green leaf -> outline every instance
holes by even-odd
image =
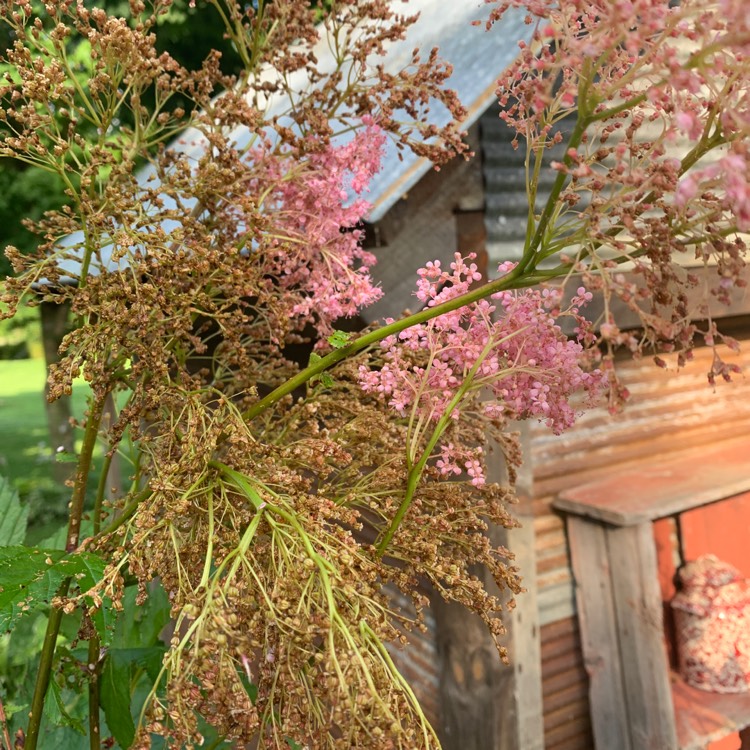
[[[20,503],[18,496],[6,478],[0,476],[0,546],[23,544],[26,532],[29,508]]]
[[[254,706],[256,704],[258,692],[258,686],[250,680],[247,673],[242,669],[238,667],[237,670],[237,674],[249,699]]]
[[[47,555],[43,550],[17,546],[0,548],[0,631],[11,630],[22,615],[46,606],[54,595],[65,577],[65,573],[55,565],[64,554],[60,551],[52,551]]]
[[[319,381],[324,387],[332,387],[335,381],[328,372],[323,372],[310,378],[309,383],[312,385]],[[314,365],[318,363],[322,360],[322,357],[314,352],[310,354],[308,366]]]
[[[83,593],[95,587],[102,578],[106,567],[105,561],[92,553],[79,553],[72,557],[76,560],[78,571],[74,574],[79,589]],[[91,619],[97,631],[102,646],[106,647],[111,641],[114,630],[115,615],[112,611],[109,600],[105,600],[91,615]]]
[[[18,704],[10,702],[7,702],[3,705],[5,713],[7,719],[11,719],[15,714],[20,712],[27,711],[29,707],[28,704]]]
[[[332,335],[329,336],[327,340],[330,345],[335,349],[339,349],[345,346],[351,340],[351,333],[339,330],[335,330]]]
[[[114,737],[122,748],[128,748],[132,744],[135,734],[135,727],[131,711],[130,676],[131,662],[122,654],[115,650],[110,650],[107,655],[100,679],[100,698],[108,726]]]
[[[147,586],[148,596],[143,604],[137,606],[136,601],[138,593],[135,587],[126,588],[123,603],[123,610],[118,614],[113,641],[113,647],[120,649],[129,649],[154,646],[164,646],[158,636],[170,620],[170,602],[159,581],[152,581]]]
[[[101,578],[106,563],[91,553],[66,554],[60,550],[14,546],[0,547],[0,632],[12,630],[19,618],[25,614],[47,606],[65,578],[73,577],[82,592],[89,591]],[[104,604],[94,615],[93,619],[102,640],[108,639],[108,606]]]
[[[48,693],[48,697],[44,705],[44,713],[48,720],[57,726],[64,726],[69,727],[83,735],[86,735],[86,730],[82,721],[72,716],[69,712],[63,699],[61,689],[55,681],[51,680],[49,684]]]

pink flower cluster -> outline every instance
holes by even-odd
[[[435,464],[442,476],[459,475],[465,472],[470,478],[471,483],[478,487],[486,484],[485,466],[483,460],[484,450],[480,447],[474,447],[458,446],[451,442],[439,446],[439,457]]]
[[[443,416],[460,388],[466,388],[468,393],[485,387],[497,400],[485,403],[483,408],[488,415],[518,419],[537,417],[558,433],[573,424],[577,413],[569,401],[575,392],[584,391],[592,398],[599,394],[602,378],[600,371],[586,372],[582,367],[583,343],[589,336],[588,327],[578,310],[591,299],[591,294],[581,287],[570,301],[566,310],[561,311],[561,293],[557,290],[506,291],[492,295],[497,304],[484,300],[464,306],[384,340],[385,362],[379,371],[360,367],[360,382],[365,391],[379,394],[402,415],[413,408],[424,418],[435,421]],[[438,260],[420,269],[416,296],[430,307],[441,304],[467,292],[472,282],[481,278],[476,265],[456,254],[449,271],[443,270]],[[470,459],[456,453],[455,447],[444,446],[441,457],[443,473],[456,472],[460,458],[463,467]],[[572,315],[576,321],[576,339],[569,340],[556,321],[562,315]],[[460,417],[460,405],[453,404],[452,417]],[[513,264],[504,264],[499,271],[508,272]]]
[[[306,154],[253,153],[253,157],[260,166],[260,174],[250,187],[259,195],[266,195],[262,207],[274,233],[259,234],[257,248],[264,256],[269,282],[284,290],[284,299],[290,302],[287,311],[299,326],[307,322],[314,323],[322,336],[330,333],[332,322],[337,318],[356,315],[362,308],[378,300],[383,292],[373,284],[369,271],[376,261],[374,256],[360,247],[361,230],[357,228],[370,206],[360,197],[379,168],[385,136],[379,127],[368,117],[363,128],[345,145],[312,146]]]
[[[738,230],[746,232],[750,229],[750,160],[745,152],[735,149],[719,160],[702,168],[693,170],[681,179],[675,194],[675,204],[683,208],[690,207],[692,201],[703,191],[713,189],[723,196],[723,208],[731,214]]]

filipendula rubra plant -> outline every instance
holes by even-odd
[[[316,9],[292,0],[248,4],[211,0],[246,68],[236,77],[222,75],[215,55],[198,71],[183,70],[167,53],[156,53],[158,18],[170,10],[170,0],[131,1],[128,20],[70,1],[36,4],[4,2],[1,15],[17,39],[5,56],[9,71],[2,88],[2,154],[59,174],[71,205],[39,226],[46,243],[34,258],[7,250],[17,275],[6,282],[11,313],[24,293],[71,305],[77,326],[63,341],[61,362],[50,373],[51,397],[66,395],[81,374],[92,388],[73,480],[65,550],[3,549],[3,564],[17,576],[3,583],[9,610],[3,612],[4,627],[13,628],[23,611],[46,606],[37,584],[42,576],[54,589],[28,723],[19,728],[25,748],[37,748],[46,700],[55,699],[59,717],[76,722],[64,703],[72,684],[86,693],[89,746],[149,747],[160,736],[170,747],[438,748],[438,740],[384,646],[418,623],[424,605],[413,584],[421,576],[446,600],[457,601],[483,618],[495,637],[502,633],[499,603],[470,571],[485,564],[502,589],[520,592],[518,572],[483,533],[493,523],[513,527],[508,511],[515,468],[521,459],[507,420],[540,419],[558,433],[609,383],[616,403],[622,396],[610,365],[615,344],[639,351],[648,345],[688,356],[697,332],[710,344],[719,335],[710,320],[699,330],[686,290],[699,282],[679,261],[692,256],[709,269],[706,292],[725,300],[730,289],[743,283],[744,229],[748,229],[749,18],[741,2],[493,2],[493,22],[511,7],[526,7],[535,30],[498,90],[504,117],[526,143],[530,216],[521,260],[484,285],[471,257],[456,256],[448,270],[435,261],[418,272],[416,313],[352,337],[334,329],[380,295],[368,272],[376,259],[360,247],[361,197],[377,168],[384,137],[440,163],[465,150],[457,123],[465,116],[455,96],[444,88],[449,69],[435,54],[389,75],[376,60],[416,19],[398,14],[402,5],[338,0]],[[103,476],[126,437],[131,442],[131,485],[122,498],[107,499],[106,482],[90,493],[87,482],[97,441],[106,447]],[[170,622],[157,642],[126,641],[123,626],[162,597]],[[537,185],[547,147],[568,143],[549,197],[537,213]],[[89,642],[82,669],[70,680],[75,652],[58,639],[63,617],[78,624],[77,641]],[[610,314],[615,294],[643,318],[642,334],[624,333]],[[486,480],[489,438],[504,454],[491,459],[506,462],[509,486]],[[413,598],[417,619],[393,610],[382,588],[389,583]],[[582,313],[594,290],[606,300],[603,320],[596,321],[603,349]],[[80,39],[91,47],[87,86],[68,56]],[[324,36],[335,52],[335,67],[322,72],[312,48]],[[575,293],[527,287],[580,274]],[[429,123],[428,107],[439,101],[454,117],[443,129]],[[291,346],[309,343],[311,361],[306,368],[291,359]],[[281,96],[290,108],[274,117],[266,105]],[[618,270],[625,263],[644,279],[633,284]],[[196,105],[190,115],[172,102],[179,95]],[[573,129],[565,134],[558,124],[572,114]],[[120,413],[104,418],[119,393]],[[713,376],[731,374],[717,358]]]

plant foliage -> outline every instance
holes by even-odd
[[[174,5],[168,0],[130,0],[124,16],[67,0],[59,3],[3,2],[0,15],[16,40],[5,53],[0,154],[56,175],[70,203],[36,222],[41,244],[33,255],[7,249],[15,273],[4,296],[11,317],[27,294],[70,305],[76,322],[48,376],[50,399],[68,394],[79,375],[90,385],[90,398],[70,488],[68,524],[58,549],[19,546],[24,511],[7,491],[7,541],[0,553],[0,601],[4,626],[15,631],[47,618],[34,675],[13,662],[19,687],[9,698],[30,717],[20,728],[27,750],[58,734],[135,748],[245,745],[272,748],[437,748],[438,738],[385,646],[421,623],[425,604],[417,580],[482,618],[504,659],[502,613],[522,587],[511,554],[489,542],[489,525],[515,526],[508,510],[521,457],[512,420],[538,419],[559,433],[608,388],[615,408],[624,397],[613,368],[615,346],[688,356],[697,339],[713,346],[720,335],[707,312],[710,296],[727,303],[730,289],[744,285],[745,232],[749,225],[750,19],[740,2],[508,2],[493,3],[490,27],[513,5],[528,8],[535,38],[498,84],[505,119],[527,142],[529,216],[522,257],[485,284],[472,255],[426,264],[415,281],[420,311],[351,336],[340,325],[382,295],[369,273],[377,258],[362,246],[367,189],[387,140],[439,164],[467,150],[459,127],[467,112],[446,85],[451,68],[437,53],[413,54],[394,72],[381,59],[418,19],[386,0],[318,2],[206,0],[202,10],[216,12],[242,68],[235,76],[222,69],[217,51],[192,70],[158,45],[159,30]],[[109,491],[105,475],[127,436],[132,446],[130,483],[118,497]],[[551,194],[537,212],[537,192],[546,150],[565,140],[565,153],[553,169]],[[700,281],[679,262],[686,252],[702,263],[709,281],[696,308],[689,293]],[[639,334],[620,330],[611,311],[618,299],[644,322]],[[106,448],[97,488],[88,488],[98,442]],[[599,321],[583,317],[593,289],[604,302]],[[492,596],[474,573],[486,566],[503,594]],[[488,482],[489,460],[505,469],[506,483]],[[385,591],[399,588],[412,607],[398,610]],[[730,378],[731,368],[717,357],[710,377]],[[429,109],[446,109],[450,119],[437,127]],[[558,125],[568,115],[576,123],[567,134]]]

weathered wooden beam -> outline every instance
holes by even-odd
[[[523,526],[510,530],[492,527],[489,532],[493,545],[506,547],[515,554],[515,562],[524,576],[525,592],[516,598],[515,607],[506,610],[503,620],[508,632],[504,640],[511,662],[508,667],[501,662],[484,623],[461,607],[440,601],[433,602],[440,669],[442,720],[441,740],[445,750],[544,750],[540,632],[536,592],[536,568],[533,519],[530,512],[531,470],[529,465],[519,476],[518,487],[520,502],[512,510]],[[507,601],[509,594],[498,591],[486,571],[477,571],[488,590]],[[493,472],[501,472],[501,462],[496,460]],[[492,480],[503,479],[496,473]]]
[[[634,750],[667,750],[678,747],[669,674],[669,665],[665,647],[662,605],[655,546],[651,524],[647,522],[636,526],[607,528],[606,533],[614,598],[620,658],[631,740]]]
[[[513,685],[514,673],[512,668],[502,663],[484,624],[478,616],[468,612],[462,606],[437,600],[432,604],[435,615],[441,692],[441,717],[442,721],[441,742],[444,750],[522,750],[516,739],[517,731]]]
[[[596,747],[608,750],[640,750],[631,746],[625,708],[626,704],[620,661],[616,618],[605,525],[570,516],[567,520],[568,532],[585,669],[589,675],[592,724]]]

